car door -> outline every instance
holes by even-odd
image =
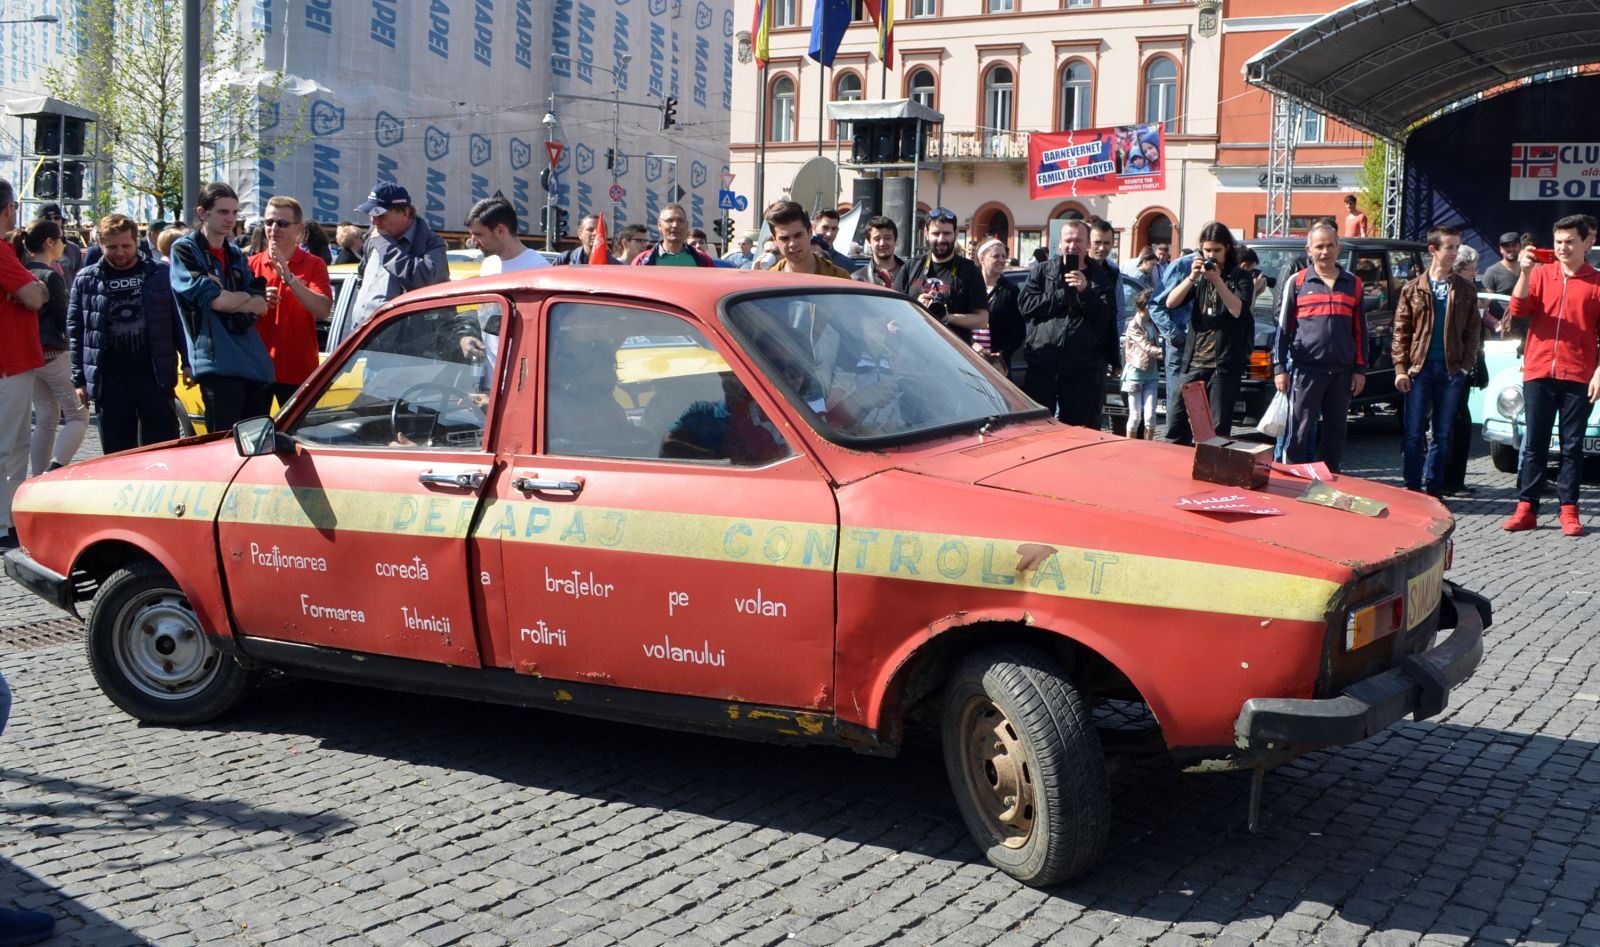
[[[338,365],[315,376],[286,421],[294,450],[249,459],[227,491],[220,508],[217,533],[236,626],[242,635],[464,666],[480,664],[474,624],[470,530],[494,462],[487,446],[506,302],[496,297],[467,297],[450,305],[418,304],[387,314],[344,350]]]
[[[499,547],[510,655],[516,670],[544,677],[774,706],[826,709],[832,707],[836,507],[831,487],[810,458],[796,451],[772,422],[771,403],[690,320],[664,308],[559,297],[544,304],[540,349],[529,360],[539,371],[538,435],[530,449],[513,453],[478,527],[478,537]]]
[[[1393,391],[1392,360],[1389,350],[1395,298],[1384,251],[1375,249],[1364,249],[1354,252],[1353,271],[1363,282],[1363,311],[1366,328],[1366,343],[1367,389],[1362,392],[1361,400],[1371,400],[1377,395]]]

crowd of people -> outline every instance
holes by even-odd
[[[1231,435],[1241,383],[1257,345],[1254,305],[1268,285],[1278,285],[1278,324],[1270,350],[1273,387],[1287,398],[1289,422],[1278,446],[1280,459],[1341,469],[1349,405],[1365,385],[1367,354],[1363,282],[1342,264],[1341,236],[1366,233],[1360,209],[1310,226],[1302,266],[1271,278],[1225,224],[1213,221],[1199,228],[1197,245],[1174,258],[1164,243],[1144,247],[1119,268],[1112,259],[1116,231],[1102,218],[1065,221],[1054,253],[1037,251],[1020,286],[1004,277],[1011,261],[1006,243],[991,238],[960,248],[957,215],[940,207],[928,212],[917,255],[903,260],[898,223],[880,215],[865,221],[864,260],[836,251],[841,215],[779,200],[766,208],[761,253],[748,233],[720,258],[677,203],[659,208],[655,238],[643,224],[628,224],[608,242],[597,214],[580,219],[577,245],[552,262],[522,244],[514,206],[500,195],[476,203],[463,223],[489,274],[559,265],[734,267],[843,278],[894,289],[915,302],[1005,374],[1018,365],[1022,389],[1064,423],[1102,428],[1107,380],[1127,397],[1127,436],[1154,439],[1164,374],[1167,442],[1192,445],[1194,426],[1184,388],[1198,385],[1207,395],[1210,431]],[[220,431],[287,401],[318,365],[317,327],[332,312],[331,262],[359,267],[352,316],[356,325],[399,294],[449,279],[445,241],[418,215],[405,186],[381,181],[356,208],[371,224],[339,223],[332,237],[292,197],[273,196],[250,227],[241,227],[238,195],[225,183],[202,189],[191,228],[106,215],[81,242],[50,203],[19,229],[14,191],[0,181],[0,228],[10,236],[0,258],[6,295],[0,307],[0,545],[15,544],[8,503],[21,479],[70,463],[85,438],[92,413],[107,453],[177,437],[174,391],[180,378],[200,387],[208,429]],[[1509,307],[1477,307],[1476,254],[1450,226],[1428,232],[1428,269],[1409,278],[1397,295],[1392,342],[1396,392],[1405,401],[1402,470],[1405,487],[1439,496],[1460,489],[1465,464],[1457,418],[1486,337],[1515,323],[1525,335],[1526,431],[1560,431],[1559,522],[1568,535],[1583,533],[1577,508],[1585,420],[1599,390],[1600,276],[1584,259],[1596,236],[1593,218],[1569,216],[1554,224],[1554,250],[1538,250],[1530,235],[1507,233],[1482,282],[1511,298]],[[1505,528],[1531,529],[1548,479],[1548,436],[1524,436],[1518,474],[1519,503]]]

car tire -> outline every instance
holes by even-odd
[[[230,711],[245,695],[255,676],[211,644],[187,596],[164,570],[152,562],[140,562],[115,572],[102,583],[92,603],[86,626],[87,659],[97,683],[114,704],[138,720],[158,724],[190,724],[210,721]]]
[[[1504,473],[1517,473],[1519,460],[1519,452],[1513,446],[1497,443],[1490,443],[1490,459],[1495,469]]]
[[[1110,798],[1104,757],[1088,706],[1050,658],[1033,648],[1017,646],[979,651],[960,663],[945,691],[941,729],[946,770],[962,817],[989,862],[1026,885],[1043,886],[1070,879],[1088,870],[1105,855],[1110,821]]]
[[[196,432],[192,421],[186,409],[181,400],[174,398],[173,407],[177,419],[180,437],[193,437]]]

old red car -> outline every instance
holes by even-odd
[[[846,281],[746,272],[568,267],[458,282],[403,296],[344,343],[279,414],[220,434],[88,461],[27,481],[15,500],[22,549],[6,556],[10,576],[67,610],[88,599],[88,661],[107,696],[137,719],[170,725],[206,721],[234,708],[265,669],[759,739],[827,743],[892,754],[915,723],[939,727],[954,795],[977,842],[996,866],[1027,883],[1047,884],[1088,870],[1105,847],[1111,805],[1103,753],[1128,735],[1102,732],[1104,710],[1132,710],[1149,725],[1137,740],[1195,771],[1268,767],[1317,748],[1359,741],[1407,715],[1429,716],[1478,663],[1489,603],[1443,580],[1453,520],[1433,499],[1343,477],[1330,485],[1388,505],[1376,518],[1296,501],[1307,482],[1277,476],[1250,496],[1282,507],[1277,516],[1199,515],[1175,504],[1215,486],[1194,481],[1191,449],[1129,441],[1056,423],[912,303],[888,291]]]

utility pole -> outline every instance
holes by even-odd
[[[182,219],[188,220],[197,205],[200,188],[200,156],[201,134],[200,105],[200,44],[201,0],[184,0],[183,17],[183,85],[184,159]]]

